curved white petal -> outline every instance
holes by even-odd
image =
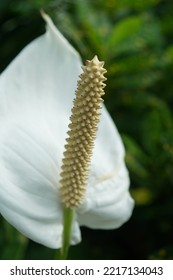
[[[62,223],[62,207],[59,200],[58,193],[60,168],[68,121],[70,114],[70,110],[75,91],[77,78],[81,70],[81,63],[78,55],[60,33],[55,28],[50,19],[48,19],[47,32],[27,46],[14,60],[2,74],[0,78],[0,125],[1,129],[0,138],[0,212],[8,221],[20,231],[33,240],[52,248],[56,248],[61,247]],[[79,225],[75,222],[73,231],[72,244],[78,243],[80,239]]]

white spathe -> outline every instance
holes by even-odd
[[[60,248],[62,240],[62,207],[59,196],[59,190],[60,170],[64,147],[71,109],[77,83],[78,76],[81,72],[81,61],[78,54],[56,28],[49,17],[44,14],[47,25],[47,32],[29,44],[12,62],[0,76],[0,198],[0,211],[3,217],[23,234],[35,241],[51,248]],[[103,109],[91,164],[86,196],[84,201],[76,211],[75,220],[73,225],[71,245],[81,241],[79,225],[84,225],[92,228],[111,229],[119,227],[130,218],[134,204],[128,190],[129,186],[129,177],[124,162],[124,148],[116,128],[104,106]]]

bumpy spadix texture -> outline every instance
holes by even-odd
[[[97,55],[91,61],[87,60],[86,66],[82,66],[83,72],[80,76],[76,93],[76,97],[74,100],[74,105],[72,110],[72,114],[70,118],[71,122],[69,125],[70,130],[68,132],[69,137],[66,140],[68,145],[65,145],[65,149],[61,175],[61,198],[66,207],[72,208],[78,206],[82,201],[84,197],[86,189],[86,183],[88,175],[88,171],[95,139],[100,114],[99,110],[102,107],[98,104],[104,100],[101,97],[104,93],[105,84],[103,83],[106,79],[103,74],[107,72],[103,67],[104,63],[98,60]]]

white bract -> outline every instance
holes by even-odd
[[[60,248],[62,241],[62,206],[59,195],[60,170],[71,109],[77,83],[78,76],[81,72],[81,61],[78,54],[56,28],[48,16],[44,15],[47,25],[47,32],[32,42],[18,55],[1,75],[0,80],[0,210],[3,217],[23,234],[35,241],[51,248]],[[94,229],[112,229],[120,227],[131,215],[134,203],[129,193],[129,177],[124,162],[124,148],[116,128],[104,106],[102,113],[91,163],[86,195],[82,204],[76,209],[72,232],[71,244],[77,244],[81,239],[79,226],[84,225]]]

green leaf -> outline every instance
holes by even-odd
[[[142,129],[142,136],[143,136],[142,140],[143,144],[146,148],[151,154],[160,154],[160,148],[163,147],[163,144],[165,140],[171,132],[173,129],[173,120],[172,115],[166,103],[158,98],[152,96],[149,100],[150,110],[146,116],[144,122],[143,120]]]
[[[2,218],[1,219],[0,223],[1,222],[0,241],[0,245],[1,249],[0,254],[0,259],[22,259],[24,258],[28,242],[28,239],[21,234],[13,227],[7,222]]]
[[[135,16],[129,16],[115,24],[110,34],[109,39],[107,43],[107,49],[112,52],[112,54],[116,55],[126,53],[144,51],[148,48],[153,47],[157,49],[162,44],[162,40],[161,36],[158,22],[156,21],[154,17],[147,13]]]
[[[148,172],[146,166],[146,164],[148,160],[147,156],[140,146],[137,144],[135,140],[130,137],[126,135],[123,135],[122,137],[125,144],[126,150],[126,161],[129,169],[136,177],[140,178],[142,184],[142,179],[146,178],[148,176]]]

